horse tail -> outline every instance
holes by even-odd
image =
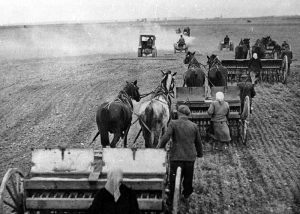
[[[100,106],[97,112],[96,117],[96,121],[98,129],[98,131],[94,137],[91,143],[89,144],[92,144],[99,135],[101,135],[101,145],[103,143],[102,141],[105,141],[105,144],[107,144],[106,140],[107,141],[109,141],[108,133],[106,133],[108,129],[108,127],[105,127],[110,123],[108,123],[110,115],[110,113],[108,107],[109,104],[104,105]],[[105,140],[103,140],[104,138]]]
[[[150,130],[151,130],[151,128],[153,120],[153,116],[154,112],[153,113],[153,108],[150,104],[145,110],[146,120],[145,118],[145,123]]]
[[[92,144],[99,135],[100,133],[99,129],[98,131],[94,137],[91,143],[89,144]]]

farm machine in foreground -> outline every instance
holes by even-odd
[[[97,191],[105,186],[109,168],[117,166],[123,170],[123,183],[135,190],[138,200],[139,207],[142,213],[163,213],[169,208],[166,204],[167,195],[168,173],[168,167],[167,154],[164,149],[151,149],[105,148],[102,150],[94,150],[90,148],[82,149],[81,148],[75,149],[59,148],[61,149],[36,149],[32,151],[31,168],[30,172],[25,176],[22,171],[16,168],[9,169],[3,178],[0,189],[0,214],[9,214],[13,213],[20,214],[29,213],[27,214],[48,213],[56,214],[60,213],[69,214],[71,213],[82,214],[86,213],[94,198]],[[177,169],[173,203],[173,214],[177,213],[179,198],[181,179],[181,167]]]

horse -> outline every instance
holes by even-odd
[[[142,131],[145,142],[145,148],[155,148],[158,146],[160,138],[165,132],[167,128],[167,125],[170,119],[171,98],[175,92],[173,90],[175,85],[174,80],[174,76],[176,75],[176,71],[173,75],[171,71],[166,72],[166,73],[162,71],[163,75],[162,81],[157,88],[153,91],[152,95],[151,100],[145,102],[141,104],[139,111],[139,121]]]
[[[227,79],[228,73],[227,69],[223,67],[220,61],[217,56],[218,55],[213,54],[209,57],[208,55],[207,58],[208,59],[207,63],[209,67],[208,77],[209,81],[209,85],[210,87],[215,86],[227,86]]]
[[[199,63],[195,57],[195,52],[192,53],[188,51],[184,60],[184,64],[188,64],[188,69],[184,74],[184,78],[183,88],[186,84],[187,87],[201,87],[204,85],[205,81],[205,73],[203,69],[201,68],[201,64]]]
[[[98,131],[94,138],[92,142],[96,139],[99,134],[101,135],[101,142],[103,148],[109,145],[113,148],[115,147],[120,138],[124,138],[124,147],[127,147],[127,136],[131,125],[133,110],[133,106],[132,99],[138,102],[141,100],[140,96],[139,89],[136,79],[134,82],[126,82],[126,86],[121,90],[116,98],[112,101],[101,104],[97,111],[96,116],[96,120]],[[111,143],[109,143],[109,133],[113,133],[114,137]]]
[[[249,49],[249,40],[251,39],[246,39],[242,40],[242,38],[238,46],[236,46],[235,51],[235,59],[247,59],[247,57]]]

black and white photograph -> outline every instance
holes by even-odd
[[[300,214],[300,0],[295,0],[60,0],[0,0],[0,214]]]

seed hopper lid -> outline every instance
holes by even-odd
[[[103,156],[102,156],[104,164],[102,171],[102,173],[106,174],[110,168],[114,167],[118,167],[122,169],[124,175],[129,174],[166,174],[166,151],[162,149],[140,149],[134,150],[127,148],[104,148],[103,151]]]
[[[46,174],[88,174],[93,171],[94,153],[93,149],[68,148],[64,149],[34,149],[32,152],[32,161],[31,174],[39,175]]]

